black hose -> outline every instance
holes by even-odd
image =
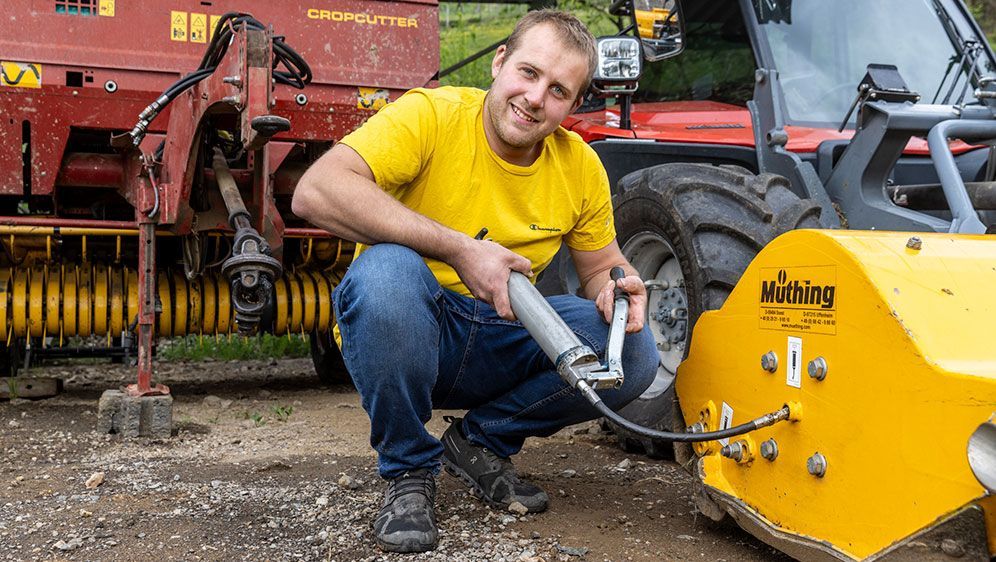
[[[594,393],[583,393],[600,413],[615,423],[636,434],[656,439],[675,442],[700,442],[717,440],[742,435],[763,427],[788,419],[790,413],[788,406],[784,406],[779,410],[743,424],[717,431],[697,433],[681,433],[667,432],[650,429],[636,424],[624,418],[612,410],[602,400],[594,401],[590,398]]]
[[[132,133],[133,143],[137,146],[149,124],[179,95],[214,72],[226,53],[231,42],[234,27],[243,24],[249,29],[263,30],[267,27],[247,13],[229,12],[220,17],[211,40],[197,70],[183,77],[166,89],[161,96],[141,113],[139,121]],[[275,81],[301,90],[312,81],[313,76],[309,65],[295,50],[285,43],[283,36],[274,36],[272,43],[273,58],[272,65],[272,74]],[[277,70],[281,65],[286,70]]]

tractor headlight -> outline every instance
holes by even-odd
[[[975,476],[982,485],[991,494],[996,494],[996,425],[990,420],[981,424],[971,436],[968,443],[968,458],[970,466]]]
[[[635,37],[617,36],[599,38],[598,43],[598,62],[593,79],[602,83],[614,83],[625,84],[634,83],[639,79],[642,69],[641,43]]]

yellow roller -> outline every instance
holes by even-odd
[[[230,297],[230,288],[226,280],[219,279],[216,284],[218,292],[217,298],[218,310],[216,321],[217,325],[216,333],[220,333],[227,334],[234,324],[232,316],[232,311]]]
[[[287,276],[286,278],[289,289],[289,296],[290,322],[288,328],[289,332],[296,333],[301,331],[302,313],[302,302],[300,284],[294,276]]]
[[[127,289],[127,305],[126,328],[131,328],[132,325],[136,323],[139,311],[138,286],[138,273],[126,269],[125,273]]]
[[[8,331],[8,304],[10,293],[10,289],[11,269],[2,269],[0,272],[0,338],[6,338]]]
[[[294,274],[300,281],[303,291],[303,331],[310,331],[314,328],[316,312],[316,297],[317,289],[313,280],[309,274]]]
[[[125,311],[124,306],[123,276],[124,272],[118,268],[110,269],[110,318],[109,327],[111,335],[118,336],[121,334],[124,328],[123,321]]]
[[[86,336],[91,334],[92,319],[91,300],[91,268],[87,263],[78,269],[78,279],[77,294],[78,312],[77,319],[79,335]]]
[[[27,308],[29,273],[30,270],[24,269],[20,269],[15,272],[13,282],[12,309],[12,326],[15,335],[22,335],[27,333],[27,327],[28,313]]]
[[[46,330],[48,334],[53,335],[60,334],[60,321],[61,317],[60,310],[62,290],[62,268],[57,266],[49,270],[48,275],[48,281],[46,289],[46,309],[45,313],[46,321]]]
[[[93,329],[95,334],[100,335],[106,335],[108,323],[108,281],[107,268],[102,264],[96,264],[94,268],[93,300],[94,320]]]
[[[174,310],[173,325],[173,336],[179,336],[186,335],[188,326],[188,306],[189,304],[187,296],[188,293],[186,279],[182,273],[176,272],[173,276],[173,288],[174,292],[173,297]]]
[[[120,266],[98,263],[78,265],[58,265],[0,269],[0,331],[19,337],[116,335],[133,328],[139,313],[139,285],[137,272]],[[159,336],[166,337],[193,334],[226,334],[235,330],[229,283],[217,273],[205,275],[191,281],[178,271],[164,270],[159,273],[157,281],[159,306],[157,325]],[[331,294],[336,282],[335,273],[301,269],[274,281],[274,334],[297,333],[327,329],[332,322]]]
[[[42,337],[44,334],[44,308],[45,302],[44,297],[45,275],[45,269],[42,267],[37,267],[32,269],[29,279],[29,300],[28,304],[29,316],[28,322],[30,335],[34,337]]]
[[[288,318],[288,296],[287,285],[283,278],[276,280],[275,287],[275,304],[274,333],[279,334],[286,333]]]
[[[64,281],[63,290],[63,313],[62,318],[63,332],[63,336],[69,336],[78,335],[77,316],[77,271],[75,267],[71,267],[67,270],[64,265],[63,270],[63,277]]]
[[[328,330],[330,321],[331,297],[329,288],[329,284],[325,277],[317,272],[309,272],[318,289],[318,321],[316,326],[317,330],[323,332]]]
[[[215,333],[216,321],[218,313],[217,304],[217,292],[214,278],[210,276],[203,276],[203,285],[201,293],[204,302],[203,307],[202,333]]]

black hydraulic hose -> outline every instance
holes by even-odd
[[[212,40],[208,46],[197,70],[183,77],[165,90],[163,94],[141,112],[138,122],[131,133],[133,144],[137,146],[143,137],[150,123],[179,95],[214,72],[226,53],[231,42],[234,26],[244,24],[248,29],[263,30],[267,29],[263,24],[248,14],[237,12],[230,12],[223,15],[216,26]],[[272,42],[273,57],[272,68],[272,76],[275,81],[301,90],[312,81],[313,76],[309,65],[295,50],[285,43],[283,36],[274,36]],[[286,71],[276,70],[281,64]]]
[[[740,425],[725,429],[711,432],[689,433],[666,432],[643,427],[624,418],[612,410],[602,400],[592,401],[590,397],[593,393],[582,393],[591,401],[593,406],[604,416],[620,426],[638,435],[666,441],[679,442],[699,442],[710,441],[738,436],[788,419],[790,414],[789,407],[785,405],[777,411]]]

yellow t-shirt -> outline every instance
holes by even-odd
[[[473,236],[486,226],[487,237],[530,260],[536,275],[551,262],[563,240],[570,248],[586,251],[602,249],[615,238],[610,192],[606,173],[594,151],[575,133],[559,128],[545,139],[541,155],[528,167],[513,165],[501,159],[488,145],[483,128],[483,105],[486,92],[472,88],[413,89],[372,116],[364,125],[340,141],[355,150],[371,168],[377,184],[407,207],[457,231]],[[445,263],[427,257],[425,261],[443,288],[472,296],[453,269]],[[367,247],[357,244],[356,257]]]

